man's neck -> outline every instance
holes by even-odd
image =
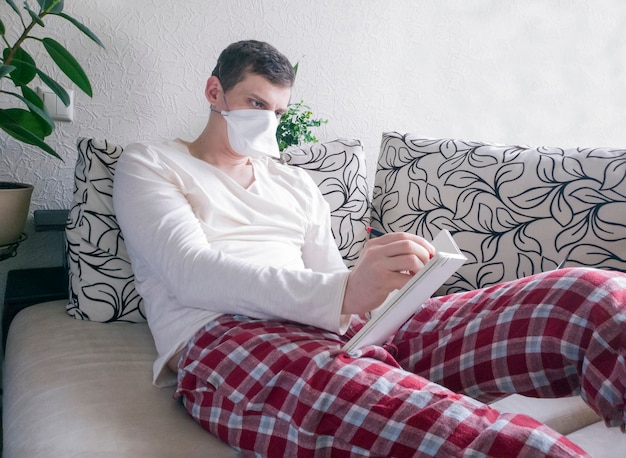
[[[244,188],[248,188],[254,181],[254,171],[249,158],[232,152],[228,146],[227,141],[220,141],[218,136],[212,130],[208,124],[200,136],[192,142],[186,143],[191,155],[212,165],[225,173]]]

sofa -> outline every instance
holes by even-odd
[[[370,224],[380,231],[409,231],[431,239],[440,229],[449,229],[469,261],[437,291],[442,295],[476,288],[563,266],[589,266],[626,271],[626,150],[510,146],[450,139],[433,139],[409,133],[384,132],[372,191],[368,184],[364,152],[359,139],[341,139],[285,150],[280,160],[308,171],[329,203],[334,237],[347,266],[353,266],[368,236],[366,229]],[[132,271],[116,219],[111,197],[116,162],[124,148],[104,140],[79,139],[74,197],[66,229],[69,270],[69,299],[30,306],[18,314],[9,327],[3,371],[4,457],[62,457],[83,456],[148,457],[216,457],[237,456],[237,452],[196,425],[173,395],[174,388],[156,388],[151,382],[155,348],[146,322],[141,298],[135,291]],[[609,429],[579,397],[541,400],[512,395],[491,404],[502,411],[525,413],[563,433],[595,457],[623,456],[626,438],[617,428]]]

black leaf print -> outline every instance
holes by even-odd
[[[307,171],[320,190],[331,208],[331,223],[334,238],[346,265],[350,268],[356,261],[361,248],[367,239],[366,229],[369,224],[370,212],[370,196],[366,176],[366,169],[363,148],[361,142],[355,139],[338,139],[333,141],[290,148],[281,153],[281,159],[284,163],[300,167]]]
[[[78,157],[75,169],[75,187],[74,198],[66,228],[67,247],[68,255],[70,299],[66,309],[69,315],[79,319],[103,322],[121,321],[136,322],[146,321],[142,300],[134,286],[134,277],[126,251],[125,244],[114,214],[112,202],[113,181],[116,163],[123,151],[121,147],[108,142],[92,139],[79,139],[78,144]]]
[[[626,220],[626,150],[602,148],[566,148],[502,145],[453,139],[431,139],[408,133],[387,132],[383,136],[375,180],[371,216],[385,230],[407,230],[430,239],[442,228],[451,229],[457,242],[468,258],[468,262],[439,290],[441,294],[467,290],[555,268],[569,254],[567,266],[591,266],[600,268],[626,270]]]

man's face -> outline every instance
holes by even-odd
[[[246,77],[225,93],[225,101],[222,99],[221,103],[216,103],[216,109],[220,111],[225,110],[227,111],[241,109],[256,109],[273,111],[279,119],[287,111],[291,93],[291,87],[279,86],[273,84],[263,77],[257,74],[248,73]]]

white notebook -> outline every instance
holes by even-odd
[[[385,301],[375,312],[373,316],[356,335],[349,340],[342,349],[349,353],[353,352],[366,345],[379,345],[383,343],[405,323],[410,317],[416,313],[426,300],[432,296],[442,284],[464,264],[466,257],[462,254],[448,230],[442,230],[432,242],[436,252],[432,259],[400,289],[389,295]]]

